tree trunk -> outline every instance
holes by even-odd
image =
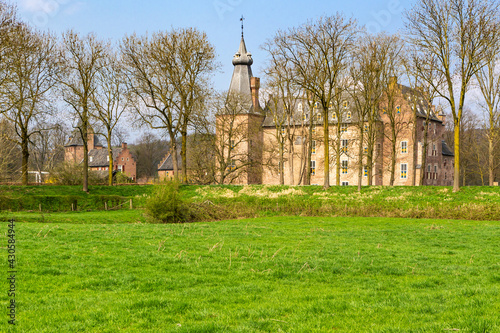
[[[112,154],[111,137],[111,131],[112,130],[108,129],[107,141],[108,149],[108,156],[109,160],[108,165],[108,186],[112,186],[113,184],[113,171],[114,163]]]
[[[294,176],[294,150],[293,139],[292,141],[290,137],[289,139],[289,144],[288,155],[289,165],[290,181],[290,185],[295,185]]]
[[[341,185],[340,179],[341,167],[341,123],[340,119],[341,119],[340,115],[336,118],[338,119],[337,127],[337,131],[336,152],[336,185],[339,186]]]
[[[324,143],[324,189],[327,190],[330,186],[330,181],[329,172],[330,168],[329,153],[329,128],[328,117],[329,111],[328,113],[328,108],[324,108],[323,117],[323,121]]]
[[[182,182],[183,184],[187,184],[187,132],[183,130],[181,134],[182,138],[181,139],[181,151],[182,171]]]
[[[83,156],[84,154],[83,167],[83,189],[81,189],[85,192],[89,192],[88,185],[88,131],[88,119],[86,115],[86,111],[82,120],[82,132],[81,130],[84,151]]]
[[[494,144],[493,139],[491,133],[490,134],[488,137],[489,145],[488,151],[489,155],[488,165],[489,175],[489,186],[493,186],[494,180]],[[490,133],[492,129],[490,126]]]
[[[426,124],[424,127],[424,131],[423,144],[422,153],[421,174],[419,184],[420,186],[424,185],[426,168],[427,158],[428,137],[429,121],[429,117],[426,117]]]
[[[29,153],[28,140],[27,136],[23,135],[21,139],[22,153],[22,185],[26,186],[27,184],[28,186],[28,165]]]
[[[454,121],[454,155],[455,153],[454,160],[455,164],[454,165],[454,179],[453,192],[458,192],[460,189],[460,123],[456,118]]]
[[[392,129],[391,148],[391,160],[390,173],[391,171],[390,178],[390,186],[394,186],[395,177],[396,157],[396,153],[397,138],[395,130],[393,125]]]
[[[178,167],[177,148],[176,140],[175,135],[172,134],[174,133],[170,133],[170,137],[171,145],[170,153],[172,157],[173,165],[174,178],[177,182],[179,180]]]
[[[358,192],[361,192],[363,175],[363,151],[364,131],[363,124],[362,122],[359,128],[360,132],[360,135],[358,153],[358,181]]]
[[[279,147],[279,165],[280,181],[280,185],[284,185],[284,150],[283,148],[284,142],[280,140]]]

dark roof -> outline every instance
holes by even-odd
[[[91,149],[89,152],[89,167],[104,167],[109,166],[109,162],[107,159],[108,153],[107,149]],[[119,156],[123,149],[121,148],[112,148],[112,152],[113,160],[114,162],[118,156]]]
[[[433,110],[431,105],[429,105],[428,101],[424,99],[421,93],[416,90],[404,85],[399,84],[403,97],[408,100],[410,107],[413,108],[413,103],[414,101],[417,108],[416,113],[418,117],[423,118],[427,118],[427,111],[430,111],[430,115],[429,119],[435,121],[442,122],[437,116]]]
[[[310,118],[309,103],[301,98],[298,98],[296,104],[293,118],[295,125],[310,125]],[[284,110],[283,101],[281,100],[277,103],[268,100],[265,109],[265,118],[262,125],[264,127],[276,127],[274,120],[273,115],[275,109]],[[354,123],[358,121],[357,112],[353,112],[353,103],[351,99],[344,99],[349,101],[349,106],[345,109],[342,110],[342,123]],[[322,116],[322,109],[320,105],[313,116],[313,122],[318,125],[323,124],[322,117],[319,119],[315,117]],[[338,118],[332,119],[333,113],[330,112],[329,124],[334,124],[338,123]],[[352,116],[348,119],[347,115],[350,111]],[[308,119],[303,120],[304,113]],[[301,105],[302,111],[300,108]]]
[[[247,51],[244,39],[242,36],[238,52],[234,55],[233,60],[234,69],[233,74],[230,85],[230,91],[241,94],[251,96],[250,79],[253,75],[252,74],[251,65],[253,64],[253,60],[250,53]]]
[[[442,142],[442,155],[449,156],[454,156],[454,154],[448,146],[444,140]]]
[[[66,147],[73,146],[83,146],[83,141],[80,133],[78,129],[74,131],[73,132],[70,138],[69,137],[69,142],[65,145]],[[96,135],[94,135],[94,146],[102,146],[98,136]]]
[[[163,162],[158,169],[158,171],[169,171],[173,170],[173,160],[171,154],[172,153],[168,153],[166,158],[163,161]],[[181,163],[180,150],[178,152],[177,159],[177,163],[179,168],[181,167]]]

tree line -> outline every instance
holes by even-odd
[[[323,188],[330,187],[330,163],[334,163],[339,184],[343,143],[340,139],[346,95],[353,104],[358,135],[368,148],[359,145],[358,158],[367,162],[358,164],[359,185],[366,170],[371,183],[376,150],[377,120],[382,105],[389,120],[385,134],[391,145],[390,172],[393,185],[396,165],[396,147],[398,134],[407,125],[397,111],[394,78],[405,82],[425,101],[427,117],[423,146],[425,155],[431,106],[438,100],[451,113],[453,126],[450,130],[455,153],[454,191],[458,191],[465,173],[461,171],[461,163],[470,164],[477,156],[464,156],[464,108],[468,92],[476,86],[481,93],[482,122],[477,116],[476,138],[488,143],[481,150],[488,161],[480,176],[492,185],[498,165],[498,144],[500,85],[498,62],[500,54],[499,2],[491,0],[421,0],[405,13],[405,30],[399,34],[370,34],[354,19],[339,13],[309,21],[299,26],[279,31],[262,46],[269,58],[265,68],[267,100],[268,111],[276,126],[280,179],[283,184],[285,154],[291,156],[295,153],[284,147],[296,139],[298,100],[308,102],[309,121],[300,125],[308,127],[307,159],[299,166],[289,163],[290,174],[296,166],[303,170],[302,183],[310,184],[313,119],[323,119],[322,138],[325,160]],[[106,139],[109,157],[109,182],[113,168],[112,142],[125,115],[137,126],[162,131],[168,138],[175,176],[183,182],[188,182],[188,158],[193,166],[191,177],[202,183],[229,182],[251,162],[248,156],[236,156],[237,124],[229,124],[234,133],[223,139],[215,137],[218,115],[239,114],[247,103],[246,96],[235,96],[230,92],[217,92],[212,88],[211,75],[220,68],[215,49],[204,32],[194,28],[181,28],[139,36],[134,34],[125,37],[116,45],[90,34],[84,36],[70,30],[59,36],[35,30],[18,19],[15,7],[0,1],[0,85],[1,115],[0,170],[14,167],[9,155],[19,159],[23,185],[27,184],[30,159],[60,158],[61,150],[51,157],[45,152],[55,139],[60,143],[61,128],[57,126],[57,110],[62,107],[69,109],[73,122],[84,143],[83,190],[88,192],[88,131],[91,125]],[[337,120],[332,133],[328,120],[334,116]],[[415,106],[413,120],[418,116]]]

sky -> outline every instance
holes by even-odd
[[[412,1],[406,0],[383,0],[379,1],[369,0],[334,1],[320,0],[299,1],[287,0],[256,0],[252,1],[234,0],[142,0],[20,0],[10,0],[18,7],[21,18],[36,28],[59,34],[70,29],[83,34],[93,32],[100,38],[119,43],[123,36],[135,33],[141,35],[147,32],[166,31],[173,28],[193,27],[206,32],[211,43],[215,46],[221,66],[221,71],[215,74],[213,82],[216,89],[225,91],[229,88],[233,67],[231,62],[234,54],[238,49],[241,33],[241,15],[244,19],[244,30],[246,45],[254,60],[253,75],[265,79],[262,72],[266,64],[266,54],[261,49],[261,45],[274,36],[277,31],[299,26],[311,19],[316,19],[323,15],[332,15],[339,11],[348,17],[353,17],[370,32],[386,31],[392,33],[398,32],[404,28],[403,16],[405,10],[411,9]]]

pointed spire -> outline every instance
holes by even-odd
[[[241,28],[242,32],[241,34],[243,39],[244,35],[244,23],[245,17],[244,19],[243,14],[240,19],[241,23]]]

